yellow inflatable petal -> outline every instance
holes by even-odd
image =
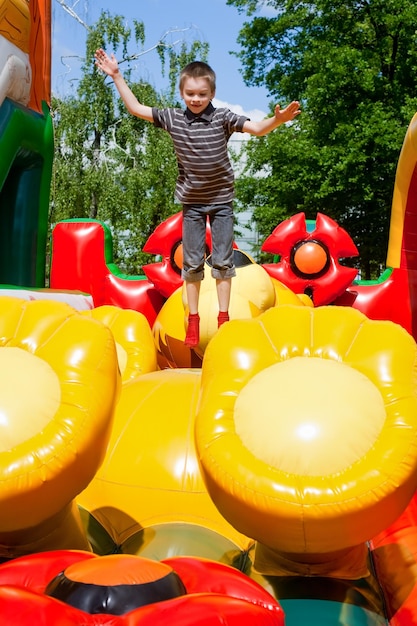
[[[124,383],[133,379],[137,376],[157,369],[157,357],[156,348],[151,329],[146,318],[142,313],[132,310],[122,309],[116,306],[106,305],[87,311],[82,311],[83,315],[90,316],[102,322],[112,331],[116,344],[119,366]]]
[[[302,306],[308,306],[312,307],[314,306],[311,298],[305,294],[296,294],[288,287],[276,279],[270,276],[270,279],[275,291],[275,306],[284,305],[290,305],[290,304]]]
[[[66,304],[50,301],[25,301],[3,296],[0,300],[0,362],[3,375],[0,381],[0,429],[2,444],[0,451],[0,542],[8,555],[19,553],[18,545],[26,544],[26,550],[38,540],[44,548],[49,544],[41,542],[49,535],[57,540],[59,523],[68,530],[69,526],[68,518],[73,515],[72,500],[92,479],[103,459],[111,428],[113,412],[120,382],[114,341],[111,332],[103,324],[80,315]],[[68,545],[68,537],[61,537],[61,545]]]
[[[196,421],[196,443],[207,488],[219,510],[236,529],[276,551],[307,556],[336,552],[362,543],[393,522],[407,505],[417,486],[417,384],[415,374],[417,351],[415,341],[401,327],[389,322],[373,322],[354,309],[341,307],[323,307],[317,308],[282,306],[270,310],[255,320],[233,321],[223,327],[208,346],[203,364],[201,401]]]
[[[314,307],[314,304],[310,297],[306,294],[297,294],[297,296],[299,300],[299,304],[303,304],[305,306]],[[285,302],[285,304],[290,304],[289,302]]]

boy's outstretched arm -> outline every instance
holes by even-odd
[[[109,57],[104,50],[100,48],[95,53],[95,63],[97,67],[111,78],[112,78],[117,89],[128,111],[135,116],[148,121],[153,122],[152,108],[139,102],[127,84],[122,74],[119,69],[117,61],[114,54]]]
[[[301,113],[299,101],[294,101],[282,110],[278,104],[275,108],[275,112],[274,116],[258,121],[253,121],[249,120],[244,123],[243,132],[258,136],[262,136],[267,134],[282,124],[292,120]]]

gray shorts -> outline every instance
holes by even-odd
[[[212,267],[211,271],[213,278],[218,279],[230,278],[236,275],[233,253],[234,225],[233,203],[224,204],[199,205],[183,205],[183,228],[182,232],[183,252],[183,262],[182,279],[189,282],[197,282],[204,279],[204,265],[205,259],[210,253],[206,245],[206,225],[208,216],[211,228],[212,248]]]

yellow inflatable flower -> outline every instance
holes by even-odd
[[[407,505],[417,486],[417,410],[416,345],[412,337],[398,325],[383,321],[371,321],[355,309],[340,307],[311,308],[285,305],[271,309],[256,319],[232,321],[222,327],[207,347],[202,370],[202,390],[196,424],[196,443],[207,488],[220,512],[240,532],[257,540],[266,548],[305,562],[318,561],[365,542],[394,521]]]
[[[41,300],[31,302],[7,297],[0,297],[0,535],[1,553],[8,557],[53,547],[88,548],[73,499],[90,482],[103,460],[111,429],[113,413],[120,385],[115,343],[110,330],[98,321],[83,316],[64,303]]]

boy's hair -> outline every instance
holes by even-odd
[[[180,74],[179,86],[180,92],[182,92],[186,78],[205,78],[208,82],[212,92],[214,93],[216,89],[216,75],[214,71],[207,63],[200,61],[193,61],[187,65],[183,68]]]

